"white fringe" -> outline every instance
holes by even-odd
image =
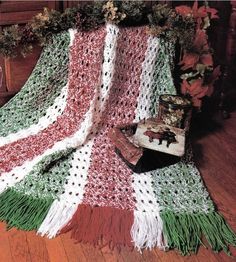
[[[163,235],[163,225],[162,220],[160,216],[160,209],[159,205],[156,200],[155,192],[152,186],[152,177],[150,171],[145,173],[135,174],[132,175],[132,184],[134,191],[134,196],[136,200],[136,210],[134,210],[134,222],[131,229],[131,236],[135,246],[140,252],[143,248],[150,249],[155,247],[159,247],[160,249],[164,249],[167,247],[166,242]]]
[[[163,224],[158,212],[150,212],[134,211],[134,223],[131,230],[131,236],[134,242],[135,247],[140,251],[142,250],[140,249],[151,249],[155,247],[160,247],[158,248],[164,249],[166,246],[165,242],[163,239]]]
[[[45,234],[48,238],[52,238],[56,236],[58,232],[62,228],[70,221],[77,209],[77,205],[69,203],[64,201],[55,200],[52,205],[50,209],[50,211],[47,215],[45,219],[36,233],[45,236]]]

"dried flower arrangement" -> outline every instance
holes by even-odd
[[[72,28],[77,28],[80,30],[89,30],[94,29],[107,22],[123,25],[131,25],[148,24],[147,32],[158,37],[165,38],[170,41],[178,41],[181,47],[181,60],[180,62],[182,83],[181,88],[182,94],[192,97],[193,106],[200,107],[202,97],[211,95],[213,91],[213,85],[220,73],[219,67],[213,68],[212,51],[208,43],[206,31],[210,24],[211,19],[217,18],[217,10],[204,6],[198,7],[198,2],[195,1],[192,8],[185,6],[179,6],[174,9],[164,4],[160,4],[154,5],[149,11],[142,1],[110,1],[99,1],[75,8],[69,8],[63,13],[53,10],[49,10],[45,8],[43,12],[35,16],[29,23],[22,27],[15,25],[4,28],[0,35],[0,53],[6,56],[14,56],[18,47],[24,56],[31,51],[35,42],[44,45],[50,41],[50,36],[55,33]]]

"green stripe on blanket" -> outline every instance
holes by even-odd
[[[61,89],[66,85],[68,77],[69,47],[70,38],[68,32],[63,32],[52,37],[51,44],[44,48],[37,64],[31,75],[19,93],[5,105],[0,110],[0,136],[6,136],[10,134],[26,128],[37,122],[44,114],[48,107],[54,102],[55,98],[59,96]]]

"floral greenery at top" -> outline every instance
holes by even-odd
[[[200,107],[202,97],[212,94],[213,84],[219,74],[219,68],[213,69],[212,51],[209,47],[207,40],[206,29],[210,24],[210,19],[217,18],[216,14],[216,10],[205,6],[198,7],[197,1],[195,1],[192,8],[185,6],[179,6],[173,9],[164,4],[157,4],[148,9],[142,1],[98,1],[79,7],[66,9],[64,13],[53,10],[44,9],[43,13],[39,13],[28,23],[24,26],[15,25],[4,28],[0,34],[0,53],[6,56],[15,56],[19,50],[24,56],[31,51],[34,43],[38,43],[42,46],[49,42],[52,34],[72,28],[76,28],[79,30],[88,30],[95,29],[107,22],[116,24],[132,26],[136,25],[147,24],[147,33],[157,36],[165,38],[170,41],[178,41],[181,47],[181,63],[180,61],[182,83],[181,90],[183,94],[191,97],[194,105]]]

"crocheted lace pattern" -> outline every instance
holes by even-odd
[[[62,231],[71,230],[73,237],[79,241],[98,243],[103,238],[114,245],[134,245],[139,249],[156,247],[176,247],[185,254],[197,248],[202,231],[215,250],[227,249],[227,243],[234,243],[234,235],[216,212],[212,202],[193,163],[191,150],[176,164],[146,173],[134,174],[118,156],[107,134],[110,128],[122,124],[130,124],[156,115],[158,108],[158,97],[164,93],[176,94],[172,77],[174,50],[174,44],[165,42],[158,38],[147,35],[145,27],[122,28],[109,24],[94,31],[78,32],[71,30],[54,36],[51,44],[44,50],[34,71],[22,90],[16,97],[0,110],[0,121],[5,124],[0,127],[0,219],[7,221],[9,225],[29,230],[37,229],[40,234],[52,237]]]

